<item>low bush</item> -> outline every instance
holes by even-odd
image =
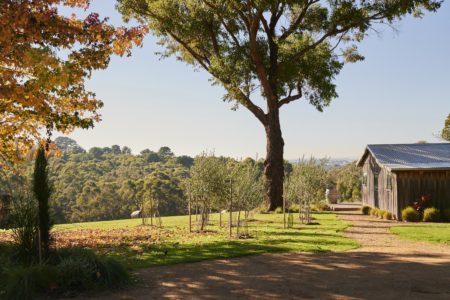
[[[274,213],[279,214],[283,213],[283,208],[281,207],[277,207],[274,211]]]
[[[257,207],[252,210],[253,213],[260,214],[266,214],[268,213],[267,208],[267,206],[265,205],[261,205]]]
[[[312,206],[312,211],[322,212],[325,211],[330,211],[330,207],[327,202],[321,201],[313,205]]]
[[[371,208],[370,211],[370,215],[373,216],[377,217],[379,213],[379,209],[377,208]]]
[[[299,206],[298,204],[294,204],[289,207],[289,211],[292,213],[298,213],[299,211]]]
[[[38,248],[38,223],[37,204],[35,199],[26,191],[25,191],[15,197],[13,202],[10,220],[13,235],[16,246],[15,256],[17,260],[27,263],[37,262],[38,258],[37,256]]]
[[[380,209],[380,211],[379,209],[376,216],[381,219],[384,217],[384,213],[387,211],[383,210]]]
[[[412,207],[410,206],[405,208],[404,208],[401,213],[403,222],[404,221],[411,222],[418,222],[421,220],[421,216],[419,212]]]
[[[53,253],[48,263],[43,265],[20,266],[8,267],[3,269],[0,274],[3,283],[1,287],[5,294],[5,299],[34,299],[37,295],[45,293],[47,295],[89,290],[104,287],[115,288],[127,285],[130,281],[130,277],[126,269],[119,263],[115,260],[110,258],[103,259],[96,256],[92,251],[83,249],[72,249],[68,250],[62,250],[57,253]]]
[[[365,215],[369,215],[371,208],[372,207],[367,206],[363,206],[361,209],[362,214]]]
[[[386,220],[392,220],[393,218],[393,217],[392,213],[388,211],[384,211],[383,214],[382,218]]]
[[[18,266],[6,268],[3,271],[3,278],[2,288],[4,292],[5,299],[34,299],[38,293],[48,291],[55,287],[56,281],[57,282],[55,269],[53,266],[43,265],[33,265],[31,266]]]
[[[431,208],[426,208],[423,213],[423,221],[426,222],[439,222],[440,220],[440,211],[437,209],[433,207],[429,207]]]

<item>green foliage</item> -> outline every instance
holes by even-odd
[[[340,201],[346,201],[353,202],[361,200],[361,190],[362,180],[361,169],[353,162],[348,164],[330,171],[330,176],[333,182],[335,182],[336,188],[340,196]]]
[[[363,206],[361,209],[362,214],[367,215],[369,215],[371,208],[372,207],[367,206]]]
[[[429,207],[431,208],[426,208],[423,213],[423,221],[426,222],[439,222],[440,220],[440,211],[437,209],[433,207]]]
[[[392,220],[393,218],[393,217],[392,213],[388,211],[384,211],[383,214],[383,219],[388,220]]]
[[[60,256],[60,261],[57,266],[58,281],[61,289],[64,290],[81,291],[93,288],[97,286],[112,287],[120,287],[126,285],[130,282],[129,274],[123,266],[115,260],[111,258],[99,258],[95,253],[90,250],[84,249],[78,249],[74,248],[61,251],[58,255]]]
[[[278,4],[272,1],[239,2],[231,1],[167,0],[118,0],[118,9],[126,19],[134,18],[148,25],[152,34],[158,38],[158,43],[166,48],[161,57],[175,56],[183,62],[207,70],[218,84],[223,85],[227,92],[225,99],[237,102],[255,112],[253,103],[249,104],[250,91],[261,85],[261,93],[268,99],[272,95],[285,96],[292,101],[302,97],[320,110],[337,96],[336,88],[332,81],[346,62],[354,62],[364,59],[357,51],[357,44],[363,39],[374,24],[380,22],[392,23],[408,14],[420,15],[423,10],[436,11],[440,6],[440,1],[334,1],[330,2],[314,1],[285,1]],[[338,38],[341,42],[340,47],[334,47]],[[272,87],[266,86],[267,81],[271,81]]]
[[[266,205],[262,204],[263,205],[260,205],[252,210],[253,213],[260,214],[266,214],[268,213]]]
[[[73,154],[86,153],[85,149],[84,149],[74,140],[67,137],[60,136],[55,139],[54,142],[58,148],[66,154]]]
[[[300,160],[293,166],[293,170],[290,175],[285,181],[285,195],[287,206],[299,203],[299,201],[305,201],[308,205],[321,202],[325,196],[325,190],[328,175],[326,167],[326,160],[318,160],[314,158],[310,158],[309,160],[303,159]]]
[[[441,136],[443,139],[450,142],[450,113],[447,117],[447,119],[445,121],[444,128],[442,129]]]
[[[248,159],[241,161],[228,161],[228,167],[231,171],[232,185],[233,198],[235,202],[235,210],[239,210],[250,211],[262,204],[264,199],[263,192],[263,188],[262,171],[253,159]]]
[[[387,211],[379,209],[376,214],[376,218],[377,217],[381,219],[383,219],[385,213],[387,213]]]
[[[150,150],[144,151],[139,155],[131,155],[127,147],[121,148],[120,154],[118,146],[99,148],[93,148],[87,153],[80,151],[71,151],[78,147],[74,141],[68,141],[68,150],[64,150],[62,157],[52,157],[48,163],[49,180],[52,184],[52,195],[50,199],[51,215],[55,223],[64,223],[88,221],[108,220],[124,218],[129,218],[132,211],[140,209],[145,191],[144,182],[148,175],[157,171],[163,176],[157,176],[167,178],[161,188],[163,194],[158,206],[160,215],[177,215],[186,213],[186,208],[182,183],[189,171],[188,167],[181,164],[177,161],[178,157],[169,157],[167,149],[159,152],[166,153],[165,157],[159,157],[157,153],[153,152],[158,158],[156,162],[149,162],[147,156]],[[0,193],[19,194],[21,189],[33,176],[33,165],[24,163],[12,172],[0,172],[0,183],[6,182],[0,185]]]
[[[38,216],[40,240],[40,244],[39,246],[42,250],[43,256],[47,256],[50,248],[50,240],[51,242],[50,232],[52,225],[50,218],[49,205],[49,201],[51,196],[51,192],[49,184],[47,164],[47,160],[45,150],[43,146],[40,146],[38,149],[34,167],[33,178],[32,182],[34,195],[37,200],[38,204]]]
[[[37,265],[10,265],[2,269],[0,275],[2,282],[0,285],[0,290],[5,290],[5,299],[34,299],[41,294],[52,295],[56,295],[69,292],[83,291],[100,288],[115,288],[124,286],[130,283],[130,276],[124,267],[114,259],[110,258],[99,258],[94,252],[84,249],[65,249],[51,255],[47,264]]]
[[[55,267],[46,265],[34,265],[30,266],[21,266],[11,267],[4,270],[4,282],[3,282],[5,294],[5,298],[8,299],[22,300],[35,299],[37,295],[41,292],[49,291],[57,280],[56,276]]]
[[[281,207],[277,207],[274,211],[274,213],[278,214],[282,214],[283,212],[283,208]]]
[[[371,208],[370,211],[370,215],[373,216],[377,217],[379,213],[380,210],[377,208]]]
[[[330,206],[324,201],[320,201],[318,202],[313,204],[311,208],[312,208],[313,211],[321,212],[325,211],[329,211],[330,210]]]
[[[190,177],[186,184],[192,197],[195,202],[200,202],[203,207],[217,210],[221,210],[229,207],[230,193],[232,193],[233,203],[233,210],[242,210],[249,211],[254,209],[262,203],[263,199],[263,194],[262,171],[257,163],[250,158],[240,161],[223,157],[217,157],[204,153],[194,158],[194,164],[190,171]]]
[[[297,204],[291,204],[293,205],[289,206],[289,211],[293,213],[298,213],[299,211],[299,205]]]
[[[404,208],[401,213],[402,219],[403,220],[409,222],[418,222],[421,220],[421,216],[419,212],[412,207],[411,206]]]
[[[11,217],[11,222],[10,226],[12,229],[14,239],[16,247],[16,251],[15,255],[19,261],[32,262],[37,260],[38,238],[38,231],[39,225],[37,204],[35,198],[27,191],[27,187],[25,185],[24,191],[14,196]]]

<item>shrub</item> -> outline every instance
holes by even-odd
[[[393,218],[393,217],[392,213],[388,211],[384,211],[383,214],[383,219],[388,220],[392,220]]]
[[[252,210],[254,213],[259,214],[265,214],[269,213],[267,211],[267,207],[265,205],[261,205],[257,207]]]
[[[0,271],[0,289],[5,290],[5,299],[33,299],[38,295],[44,293],[48,295],[49,293],[58,294],[76,291],[82,291],[102,287],[120,287],[130,283],[130,278],[128,272],[120,263],[110,257],[105,259],[97,257],[91,250],[77,249],[71,249],[69,250],[63,250],[50,257],[48,262],[53,264],[36,265],[13,267],[3,267]]]
[[[128,284],[130,279],[127,270],[119,263],[111,258],[102,259],[97,257],[94,252],[86,249],[71,249],[63,251],[60,255],[61,260],[57,267],[58,277],[60,278],[65,290],[82,290],[89,289],[97,285],[112,287],[122,286]]]
[[[56,287],[56,279],[54,267],[46,265],[35,265],[27,267],[23,266],[8,268],[4,271],[4,279],[5,299],[34,299],[37,293],[51,290],[54,287]]]
[[[371,208],[372,207],[367,206],[363,206],[361,209],[362,214],[367,215],[369,215]]]
[[[298,213],[299,211],[299,206],[298,204],[294,204],[289,207],[289,211],[292,213]]]
[[[411,206],[404,208],[401,213],[403,221],[414,222],[419,222],[421,218],[420,213],[412,207]]]
[[[69,257],[64,259],[58,264],[57,269],[58,278],[62,281],[63,286],[61,286],[62,289],[71,291],[76,290],[86,290],[90,289],[94,286],[95,274],[97,268],[95,265],[95,261],[91,262],[80,257]]]
[[[423,215],[423,221],[426,222],[438,222],[440,219],[440,211],[437,209],[433,207],[431,207],[425,209]]]
[[[370,215],[373,216],[378,216],[379,210],[378,208],[371,208],[370,211]]]
[[[376,218],[377,217],[381,219],[383,218],[385,210],[383,210],[379,209],[376,214]]]
[[[128,271],[119,262],[111,258],[107,258],[100,260],[99,271],[97,274],[100,274],[99,279],[102,284],[108,287],[127,286],[130,282],[130,277]]]
[[[37,242],[38,234],[38,222],[37,207],[35,199],[27,192],[16,195],[14,198],[11,215],[11,226],[15,243],[17,247],[16,256],[20,261],[29,263],[34,261],[37,257],[38,241]]]
[[[283,208],[281,207],[277,207],[274,211],[274,213],[279,214],[283,213]]]
[[[446,222],[450,222],[450,208],[445,208],[447,209],[442,210],[442,220]]]
[[[325,211],[329,211],[330,209],[330,207],[327,202],[321,201],[317,203],[315,203],[312,207],[312,211],[316,211],[320,212]]]

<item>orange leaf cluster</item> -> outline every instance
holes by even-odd
[[[129,54],[133,45],[140,45],[146,32],[146,27],[124,28],[117,28],[107,23],[107,19],[101,19],[97,13],[90,13],[86,18],[68,17],[59,14],[58,9],[61,6],[88,8],[90,0],[1,0],[0,5],[0,77],[0,161],[15,161],[38,140],[41,140],[46,131],[57,130],[63,132],[69,132],[76,128],[89,128],[101,119],[98,111],[103,105],[93,92],[85,90],[85,83],[93,70],[104,69],[108,66],[112,54]]]

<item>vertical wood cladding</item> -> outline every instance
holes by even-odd
[[[365,182],[362,187],[362,204],[390,211],[398,220],[401,216],[401,210],[410,205],[420,197],[424,195],[431,195],[432,205],[439,209],[450,208],[450,170],[437,170],[391,171],[384,167],[377,164],[373,156],[369,154],[366,159],[363,166],[363,173],[366,177]],[[375,194],[376,190],[374,186],[375,178],[378,173],[378,205],[375,205]],[[389,176],[391,176],[391,189],[388,184]]]

